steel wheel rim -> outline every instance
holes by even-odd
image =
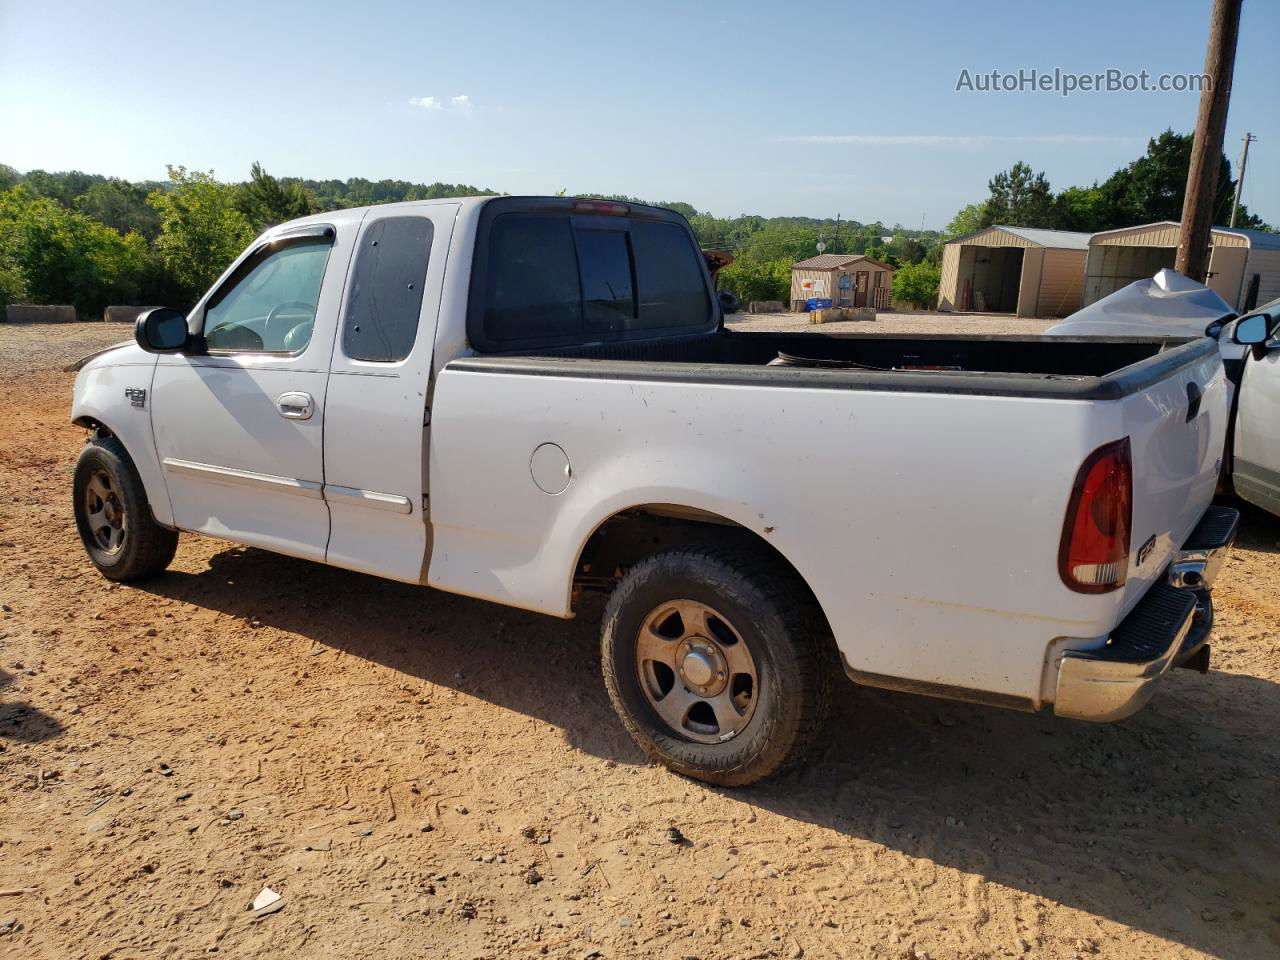
[[[84,492],[83,505],[86,524],[93,543],[99,550],[110,555],[118,554],[123,548],[127,531],[127,523],[123,504],[118,487],[110,473],[103,469],[95,469],[90,474]]]
[[[637,633],[635,655],[638,681],[647,700],[660,719],[678,735],[695,742],[712,744],[724,742],[738,735],[749,724],[759,698],[759,680],[755,663],[744,637],[723,614],[698,600],[676,599],[657,606],[645,617]]]

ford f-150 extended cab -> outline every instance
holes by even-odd
[[[1235,532],[1236,512],[1211,507],[1228,415],[1223,367],[1213,340],[843,336],[728,331],[689,224],[670,211],[593,199],[499,197],[397,204],[325,213],[270,229],[239,257],[188,314],[160,307],[138,318],[135,341],[84,361],[75,385],[72,420],[91,431],[74,473],[75,520],[91,561],[110,579],[156,575],[170,562],[181,530],[567,618],[586,589],[610,592],[601,634],[605,683],[621,719],[644,751],[682,773],[722,784],[746,784],[795,761],[820,727],[839,670],[859,683],[1102,722],[1136,711],[1171,665],[1207,666],[1213,580]]]

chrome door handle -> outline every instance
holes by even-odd
[[[310,419],[314,412],[314,400],[309,394],[302,392],[287,392],[277,397],[277,409],[281,416],[291,419],[304,420]]]

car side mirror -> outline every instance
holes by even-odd
[[[186,316],[176,309],[164,307],[156,307],[142,313],[136,318],[134,335],[136,342],[145,351],[158,354],[179,352],[188,345],[190,339]]]
[[[1265,344],[1269,331],[1270,317],[1266,314],[1260,313],[1244,317],[1235,323],[1234,339],[1237,344],[1246,345],[1252,345]]]

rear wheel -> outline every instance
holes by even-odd
[[[779,772],[800,759],[821,730],[829,708],[834,662],[829,634],[812,596],[794,574],[751,545],[741,549],[725,546],[675,548],[652,556],[633,567],[616,587],[606,611],[602,633],[602,655],[606,684],[615,709],[642,751],[680,774],[722,785],[744,785]]]
[[[162,572],[173,559],[178,541],[178,532],[160,526],[154,521],[143,484],[131,459],[116,437],[96,437],[83,448],[76,464],[73,481],[73,505],[78,532],[91,561],[105,577],[118,581],[141,579]]]

